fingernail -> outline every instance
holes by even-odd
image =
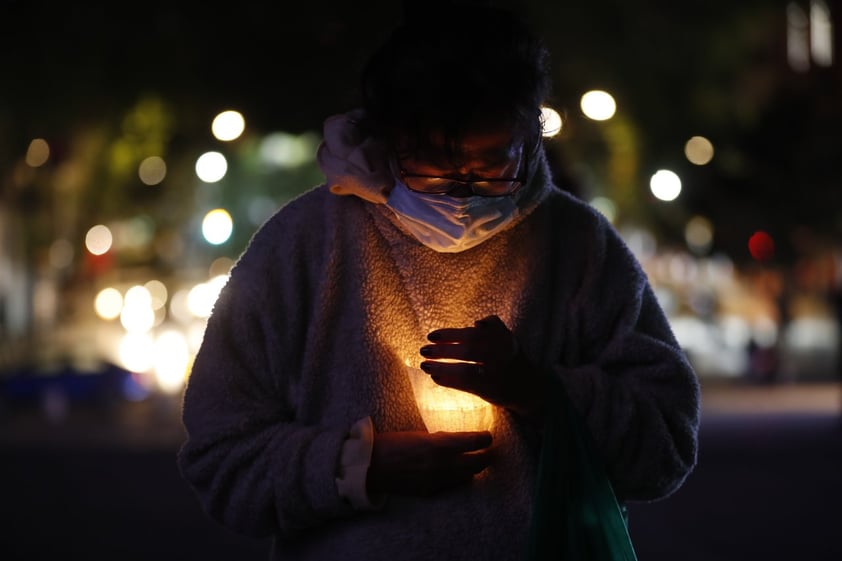
[[[425,357],[430,355],[432,351],[432,347],[430,346],[425,346],[420,349],[420,354]]]
[[[433,341],[438,341],[441,337],[440,333],[436,332],[432,332],[428,334],[428,340]]]
[[[424,372],[429,373],[433,370],[430,364],[425,362],[420,363],[420,367]]]

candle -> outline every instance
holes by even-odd
[[[441,386],[433,381],[429,375],[419,368],[412,367],[408,358],[405,362],[412,386],[416,403],[428,432],[446,431],[450,432],[491,430],[494,422],[494,409],[492,405],[479,397],[463,391]]]

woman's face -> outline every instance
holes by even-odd
[[[470,180],[508,178],[524,175],[524,147],[522,141],[515,140],[511,131],[507,129],[466,134],[458,146],[455,154],[445,146],[443,135],[437,135],[432,138],[434,150],[421,153],[398,150],[398,164],[402,171],[412,174]],[[463,197],[472,195],[467,187],[464,191],[449,193],[453,196]]]
[[[512,134],[508,129],[482,133],[471,133],[463,137],[455,158],[451,155],[444,145],[443,135],[433,136],[433,145],[441,148],[433,153],[400,153],[400,165],[408,171],[419,174],[462,178],[472,176],[485,178],[510,177],[517,175],[522,157],[523,144],[514,140]]]

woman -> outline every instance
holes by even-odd
[[[275,559],[523,559],[526,554],[545,415],[561,406],[547,390],[550,381],[562,383],[572,405],[584,420],[620,501],[660,499],[677,490],[696,464],[699,387],[641,268],[612,226],[597,211],[554,186],[541,143],[540,108],[549,94],[546,48],[514,16],[491,8],[452,7],[445,13],[411,13],[372,57],[362,75],[363,107],[328,119],[318,159],[328,180],[284,206],[258,231],[232,271],[212,314],[184,396],[184,423],[189,436],[178,455],[179,466],[211,517],[233,530],[255,536],[273,535]],[[447,386],[483,398],[474,419],[460,410],[455,428],[440,430],[440,417],[453,413],[432,411],[423,394]]]

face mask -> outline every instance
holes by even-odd
[[[386,204],[393,210],[403,226],[421,243],[437,252],[448,253],[462,252],[483,242],[501,230],[520,214],[516,203],[511,196],[495,197],[472,196],[464,198],[419,193],[411,190],[402,183],[398,181],[390,194]]]

